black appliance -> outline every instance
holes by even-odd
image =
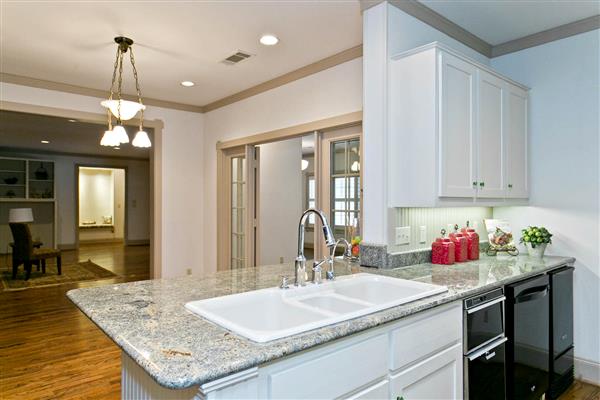
[[[507,298],[506,307],[506,334],[508,338],[506,350],[506,367],[507,399],[524,400],[539,400],[546,392],[549,386],[550,346],[549,330],[550,324],[550,281],[548,275],[543,275],[505,286],[505,293]]]
[[[497,400],[505,400],[505,344],[507,340],[504,333],[504,305],[505,297],[501,288],[464,300],[464,319],[463,323],[464,335],[464,381],[465,399],[476,400],[482,399]]]
[[[566,267],[549,272],[551,292],[550,293],[550,353],[551,355],[549,369],[550,373],[550,382],[547,395],[551,399],[557,399],[574,382],[574,358],[573,335],[573,267]]]

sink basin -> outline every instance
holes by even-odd
[[[286,291],[275,287],[209,299],[188,302],[185,306],[190,311],[240,335],[257,342],[266,342],[304,332],[417,300],[447,291],[447,287],[365,273],[340,277],[317,285],[308,284],[304,287],[292,287]]]

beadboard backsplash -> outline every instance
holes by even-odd
[[[398,252],[411,251],[425,249],[430,249],[432,241],[439,237],[441,229],[445,229],[449,234],[449,229],[448,225],[458,224],[461,228],[465,226],[466,221],[470,221],[470,226],[475,228],[480,237],[480,240],[487,240],[483,220],[488,219],[493,217],[493,209],[490,207],[450,207],[446,208],[396,208],[395,222],[391,230],[388,242],[388,252]],[[404,245],[396,245],[395,232],[395,227],[405,227],[410,225],[410,244]],[[426,238],[425,243],[420,243],[420,226],[426,226]]]

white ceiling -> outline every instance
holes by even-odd
[[[109,89],[116,48],[112,38],[122,35],[134,38],[136,63],[141,81],[142,94],[147,97],[196,105],[203,105],[235,93],[362,43],[362,19],[358,0],[300,1],[296,0],[198,1],[114,1],[42,1],[0,2],[0,44],[2,51],[0,67],[2,72],[103,90]],[[252,53],[257,56],[234,66],[228,66],[219,62],[239,49]],[[276,34],[280,40],[279,45],[268,47],[259,44],[258,39],[264,33]],[[126,93],[135,93],[132,83],[131,68],[126,66],[124,83]],[[182,88],[179,83],[184,80],[195,81],[196,87]]]
[[[0,148],[22,149],[81,154],[97,156],[116,156],[149,159],[150,149],[134,148],[131,143],[122,145],[119,150],[108,147],[99,146],[99,143],[106,126],[97,124],[78,121],[72,122],[64,118],[39,115],[6,111],[0,111]],[[125,126],[131,141],[137,131],[136,127]],[[152,140],[152,128],[145,128]],[[49,140],[48,144],[41,143],[42,140]]]
[[[589,17],[600,14],[600,1],[594,0],[456,0],[418,0],[423,4],[475,35],[492,45],[496,45]]]

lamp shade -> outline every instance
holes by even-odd
[[[16,208],[9,210],[9,223],[28,223],[34,221],[33,217],[32,208]]]
[[[114,116],[118,119],[122,121],[130,120],[141,110],[145,110],[146,108],[142,103],[125,100],[105,100],[101,102],[102,106],[109,109]]]
[[[136,133],[136,134],[132,142],[133,147],[147,148],[151,147],[151,142],[146,132],[142,130],[141,130]]]

